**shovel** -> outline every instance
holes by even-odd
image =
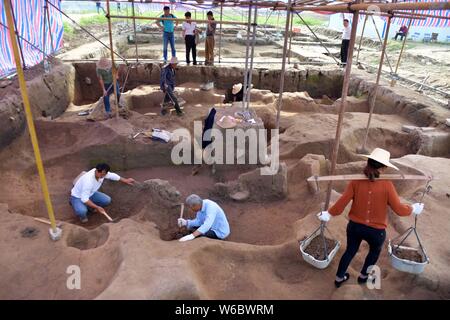
[[[116,217],[116,219],[112,219],[106,212],[102,213],[104,212],[98,212],[104,215],[110,222],[115,223],[118,221]]]
[[[181,203],[180,216],[180,218],[183,218],[184,208],[184,203]],[[180,228],[183,226],[179,225]]]
[[[49,220],[41,218],[35,217],[34,220],[36,221],[50,225],[51,225],[51,222]],[[56,225],[58,228],[62,227],[62,222],[57,222]]]

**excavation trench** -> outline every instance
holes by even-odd
[[[258,178],[257,165],[229,165],[217,166],[215,175],[207,165],[196,175],[192,175],[193,165],[174,165],[171,158],[173,143],[165,143],[144,137],[132,138],[136,133],[153,128],[159,128],[171,131],[181,127],[193,132],[193,120],[203,120],[212,106],[220,110],[230,107],[222,103],[225,89],[243,79],[243,69],[224,67],[179,67],[177,72],[178,94],[185,102],[185,118],[159,117],[160,104],[163,97],[159,89],[160,64],[141,64],[130,70],[124,96],[131,113],[129,120],[109,120],[102,122],[88,122],[74,111],[51,110],[43,105],[46,101],[52,103],[51,99],[40,101],[38,114],[48,109],[53,119],[38,119],[36,125],[53,202],[58,219],[81,225],[74,215],[68,201],[73,178],[101,162],[108,162],[114,171],[126,177],[132,177],[140,182],[132,187],[106,181],[102,190],[113,198],[107,211],[117,221],[126,218],[155,222],[162,240],[174,240],[182,235],[176,223],[181,203],[188,194],[195,193],[218,202],[224,209],[229,219],[232,231],[229,241],[264,245],[282,243],[293,237],[292,224],[314,210],[316,204],[305,200],[310,199],[307,189],[291,189],[287,182],[287,172],[280,172],[275,178],[266,180]],[[286,89],[280,126],[280,153],[282,161],[297,161],[310,152],[330,157],[337,121],[337,104],[342,84],[342,72],[338,70],[326,70],[311,68],[305,70],[289,70],[286,74]],[[0,154],[4,174],[1,178],[0,202],[8,203],[12,209],[25,215],[45,216],[45,208],[41,194],[28,137],[24,135],[16,140]],[[88,105],[98,100],[101,91],[96,80],[95,63],[78,63],[64,72],[58,69],[74,92],[67,92],[60,86],[56,86],[59,78],[55,75],[52,81],[47,80],[46,88],[51,87],[59,101],[71,101],[75,106]],[[386,124],[385,115],[376,113],[369,133],[368,148],[381,147],[390,150],[393,157],[417,153],[422,147],[414,136],[401,132],[401,124],[410,124],[408,120],[398,117],[398,123]],[[255,69],[253,76],[252,107],[266,129],[274,129],[280,70]],[[356,151],[364,136],[368,107],[362,102],[354,101],[345,119],[338,164],[361,160]],[[92,214],[84,228],[90,230],[69,240],[70,246],[85,250],[101,246],[109,235],[101,225],[109,223],[103,215]],[[216,86],[210,91],[200,91],[200,84],[212,80]],[[433,146],[429,155],[440,155],[445,147]],[[250,193],[243,201],[233,196]],[[11,162],[18,155],[28,161]],[[272,132],[268,130],[266,138],[270,141]]]

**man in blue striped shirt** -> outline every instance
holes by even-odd
[[[216,202],[206,199],[201,199],[197,194],[192,194],[186,198],[186,204],[189,210],[196,213],[196,218],[192,220],[186,220],[182,218],[178,218],[178,225],[181,227],[185,226],[189,229],[198,229],[178,240],[182,242],[192,240],[199,236],[205,236],[214,239],[225,239],[230,233],[230,227],[224,212]]]

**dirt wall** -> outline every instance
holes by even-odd
[[[34,119],[41,116],[55,118],[62,114],[73,99],[74,93],[74,89],[75,69],[70,65],[66,65],[55,63],[50,74],[45,74],[38,69],[41,66],[37,66],[30,72],[35,76],[31,79],[26,76],[28,93]],[[11,84],[0,90],[0,150],[8,145],[19,135],[23,132],[26,126],[26,122],[23,104],[17,78],[15,78]]]
[[[342,86],[342,74],[341,70],[328,70],[315,67],[308,69],[298,70],[294,69],[288,70],[285,75],[285,92],[307,91],[312,98],[320,98],[324,95],[334,98],[340,97]],[[188,82],[194,82],[203,83],[209,81],[214,81],[217,88],[222,89],[226,89],[239,82],[243,82],[244,76],[244,69],[235,67],[221,67],[215,66],[211,67],[199,66],[178,66],[177,71],[176,80],[178,85]],[[95,63],[74,63],[76,71],[75,86],[77,94],[74,103],[77,104],[83,102],[95,102],[101,94],[100,87],[96,78],[95,67]],[[142,64],[130,70],[125,90],[129,90],[143,84],[158,84],[160,76],[160,64]],[[281,70],[253,69],[252,81],[254,88],[268,90],[275,92],[279,91],[280,74]],[[123,64],[120,68],[121,78],[123,84],[127,71],[127,67]]]

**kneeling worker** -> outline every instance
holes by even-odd
[[[134,185],[135,180],[131,178],[123,178],[116,174],[111,172],[108,164],[102,163],[96,165],[96,167],[85,173],[76,181],[74,186],[71,191],[70,202],[76,214],[80,219],[83,224],[88,221],[87,215],[88,211],[88,207],[102,214],[106,213],[104,207],[108,206],[111,201],[111,197],[103,193],[98,191],[102,184],[105,178],[110,180],[122,182],[129,185]]]
[[[196,218],[193,220],[186,220],[182,218],[178,218],[178,225],[181,227],[185,226],[189,229],[198,228],[194,232],[179,239],[181,242],[192,240],[199,236],[205,236],[214,239],[225,239],[230,233],[230,227],[224,212],[216,202],[206,199],[202,200],[198,195],[192,194],[186,198],[185,202],[190,211],[196,212]]]
[[[227,90],[225,94],[225,98],[223,102],[224,103],[242,102],[243,100],[243,98],[244,92],[242,83],[237,83]]]

